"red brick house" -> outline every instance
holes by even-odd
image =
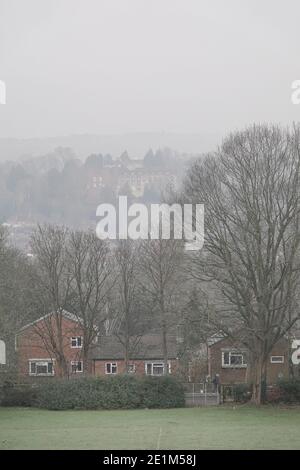
[[[135,346],[131,351],[129,365],[129,372],[139,375],[163,375],[164,371],[164,366],[161,334],[147,334],[140,338]],[[93,374],[97,376],[102,375],[108,375],[122,373],[126,370],[124,358],[124,350],[118,338],[114,336],[103,336],[99,338],[98,344],[92,348],[90,356],[92,363],[92,368]],[[168,335],[167,341],[168,357],[169,358],[168,365],[170,374],[176,373],[179,364],[177,339],[175,335]]]
[[[83,340],[83,331],[78,317],[64,310],[60,316],[60,324],[58,329],[56,315],[51,313],[23,327],[16,335],[15,344],[19,376],[31,378],[44,377],[59,377],[63,375],[57,359],[53,342],[57,341],[58,332],[61,332],[64,356],[66,360],[68,369],[68,375],[81,375],[85,367],[91,375],[113,375],[125,372],[124,349],[116,336],[99,336],[91,348],[87,364],[83,364],[82,354]],[[130,355],[129,372],[141,375],[163,375],[164,369],[162,347],[160,334],[147,334],[138,340]],[[172,375],[178,367],[177,347],[176,335],[168,335],[169,371]]]
[[[251,381],[248,353],[247,349],[238,342],[228,337],[220,335],[214,335],[208,342],[208,374],[212,379],[218,373],[220,384],[224,385],[244,383]],[[287,338],[282,338],[274,347],[268,358],[267,365],[267,383],[271,385],[276,383],[280,378],[289,378],[289,342]]]
[[[15,340],[15,347],[17,356],[18,374],[24,377],[41,377],[62,376],[62,371],[56,357],[54,344],[57,340],[59,330],[61,334],[64,355],[66,360],[70,375],[79,373],[83,371],[83,363],[81,355],[83,342],[83,333],[82,328],[76,316],[64,310],[59,317],[52,312],[31,323],[23,327],[17,334]]]

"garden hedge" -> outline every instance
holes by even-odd
[[[141,378],[125,375],[101,378],[90,377],[70,379],[71,380],[56,380],[43,384],[38,387],[35,405],[39,407],[54,410],[79,409],[119,409],[142,408],[164,408],[183,407],[185,403],[183,386],[175,378],[167,376],[165,377],[149,377]]]
[[[22,386],[14,384],[10,382],[8,382],[1,385],[0,390],[0,405],[9,407],[10,406],[21,406],[28,407],[33,406],[37,397],[36,389],[30,385],[24,385]]]
[[[297,379],[281,380],[278,382],[278,386],[280,394],[280,401],[287,403],[300,403],[300,380],[298,377]]]

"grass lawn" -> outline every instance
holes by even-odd
[[[162,410],[79,411],[52,411],[24,408],[0,408],[0,449],[162,449],[300,449],[300,407],[290,408],[263,407],[259,409],[249,406],[239,406],[235,408],[227,406],[194,408]]]

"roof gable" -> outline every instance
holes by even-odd
[[[27,324],[20,329],[17,333],[18,334],[22,333],[25,330],[32,326],[33,326],[55,314],[55,312],[49,312],[49,313],[41,317],[34,321]],[[79,323],[79,325],[82,321],[82,319],[74,314],[65,310],[62,310],[61,315],[65,318],[75,323]]]

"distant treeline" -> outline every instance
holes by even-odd
[[[136,199],[136,195],[132,194],[130,184],[120,176],[140,171],[145,175],[152,172],[161,172],[163,181],[164,173],[170,172],[181,177],[184,171],[184,167],[188,159],[169,149],[155,151],[149,150],[142,160],[131,160],[126,151],[119,158],[114,160],[111,155],[94,154],[90,155],[83,161],[77,158],[71,148],[57,148],[52,153],[38,157],[30,158],[24,158],[19,161],[8,161],[0,165],[0,222],[15,221],[43,221],[78,225],[78,221],[87,222],[95,217],[95,207],[102,202],[113,202],[120,192]],[[159,200],[162,188],[150,182],[145,185],[143,193],[138,197],[144,202],[153,202]],[[93,179],[101,181],[101,184],[93,184]],[[134,166],[135,162],[140,166],[138,171]]]

